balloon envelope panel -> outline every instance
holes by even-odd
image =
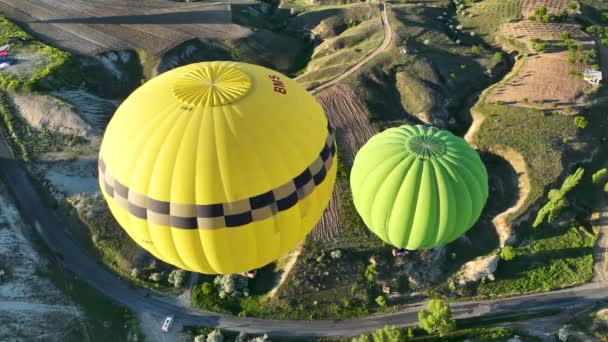
[[[487,172],[477,152],[462,139],[447,131],[418,125],[392,128],[376,135],[367,142],[356,155],[350,178],[354,204],[358,212],[368,227],[383,240],[395,246],[412,250],[427,249],[450,242],[462,235],[474,224],[479,217],[488,197],[488,177]]]
[[[250,64],[227,62],[207,62],[194,64],[169,71],[151,80],[135,91],[118,109],[105,132],[99,156],[99,178],[101,189],[115,218],[136,242],[160,259],[184,269],[208,274],[244,272],[262,266],[280,257],[300,242],[318,221],[330,198],[336,174],[336,148],[331,130],[322,109],[310,94],[294,81],[274,71]]]

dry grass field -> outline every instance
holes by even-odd
[[[575,69],[581,72],[590,66],[577,61],[574,65],[568,62],[568,52],[562,42],[560,35],[564,32],[568,32],[574,41],[582,46],[584,51],[589,51],[595,47],[595,42],[576,26],[571,24],[546,23],[524,20],[519,22],[505,24],[502,28],[502,34],[526,45],[528,50],[533,51],[534,47],[533,39],[540,39],[549,45],[542,53],[529,53],[528,57],[524,59],[517,74],[507,82],[493,89],[488,98],[489,102],[494,102],[555,111],[565,114],[575,114],[577,107],[582,105],[581,98],[592,86],[582,79],[570,75],[570,70]]]
[[[567,9],[568,3],[572,1],[569,0],[522,0],[522,13],[525,19],[529,17],[529,16],[534,15],[535,10],[541,7],[545,7],[550,15],[551,14],[557,13]]]
[[[232,23],[232,14],[229,6],[225,4],[161,2],[150,0],[138,1],[136,5],[129,1],[103,0],[93,2],[80,0],[0,0],[0,13],[18,22],[44,40],[73,52],[89,55],[105,50],[140,49],[156,55],[189,39],[195,38],[218,39],[235,39],[251,35],[251,30]]]

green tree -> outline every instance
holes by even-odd
[[[569,192],[579,184],[585,172],[584,168],[578,168],[573,174],[568,176],[560,189],[551,189],[548,194],[549,201],[540,209],[534,222],[532,227],[537,227],[547,219],[548,222],[554,222],[562,211],[568,206],[568,202],[566,198],[567,193]]]
[[[608,182],[608,169],[604,168],[603,168],[599,170],[592,175],[592,183],[598,185],[596,184],[601,184],[606,183],[607,180]]]
[[[372,333],[373,341],[376,342],[402,342],[405,338],[401,330],[394,326],[388,326],[388,325]]]
[[[383,308],[386,307],[387,303],[385,298],[382,296],[378,296],[375,300],[375,301],[379,306]]]
[[[560,36],[561,38],[564,42],[570,39],[571,39],[571,34],[569,32],[565,31],[563,32],[562,32]]]
[[[352,341],[353,342],[370,342],[370,339],[368,335],[361,335],[361,336],[353,338]]]
[[[471,47],[471,53],[474,55],[480,55],[482,52],[482,48],[480,46],[476,45],[475,45]]]
[[[515,249],[511,246],[506,246],[504,247],[503,247],[500,253],[500,256],[502,260],[508,261],[514,259],[516,255],[515,253]]]
[[[186,272],[185,270],[180,269],[176,269],[171,272],[168,277],[168,282],[174,285],[175,288],[180,288],[182,285],[185,278]]]
[[[568,9],[572,11],[578,9],[578,3],[575,1],[570,1],[567,6]]]
[[[440,336],[444,336],[455,329],[456,327],[455,321],[451,318],[451,312],[449,306],[442,301],[437,299],[434,299],[429,302],[427,309],[422,310],[418,313],[419,323],[420,327],[430,334],[437,334]]]
[[[371,283],[375,282],[377,273],[378,273],[374,264],[371,264],[366,267],[364,275],[365,279],[370,283]]]
[[[588,121],[585,117],[581,116],[575,116],[574,119],[574,125],[579,128],[583,129],[587,127],[588,123]]]

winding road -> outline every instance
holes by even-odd
[[[25,220],[32,225],[53,254],[57,256],[58,263],[107,296],[131,309],[135,314],[159,317],[159,325],[163,316],[176,315],[176,324],[215,327],[252,333],[266,333],[272,336],[295,337],[322,337],[353,336],[373,331],[389,324],[401,327],[412,326],[418,323],[417,313],[426,303],[422,302],[405,308],[398,312],[346,320],[303,321],[273,320],[239,317],[194,310],[183,305],[177,299],[159,294],[143,288],[138,288],[121,279],[83,251],[68,235],[61,221],[52,209],[47,207],[36,190],[23,166],[15,158],[4,136],[0,134],[0,174],[14,197]],[[598,277],[591,283],[573,288],[558,291],[484,301],[456,302],[450,304],[454,317],[458,319],[500,314],[513,314],[591,304],[608,299],[608,288],[603,277]],[[324,89],[338,82],[351,74],[372,58],[384,50],[390,41],[392,33],[388,24],[384,5],[380,4],[385,28],[385,38],[383,44],[376,51],[335,79],[315,89]],[[598,246],[597,257],[603,256],[606,246]],[[604,222],[602,228],[602,237],[608,228],[608,223]],[[603,243],[608,243],[605,239],[597,239]]]
[[[384,31],[384,35],[383,42],[373,51],[363,59],[357,63],[351,66],[341,74],[335,78],[310,89],[309,89],[312,94],[332,86],[345,79],[361,68],[361,67],[379,54],[387,49],[392,39],[393,32],[391,28],[390,23],[387,16],[386,5],[384,2],[379,3],[380,16]]]

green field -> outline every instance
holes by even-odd
[[[477,36],[482,38],[488,42],[494,44],[500,41],[500,26],[505,23],[515,21],[521,19],[521,0],[484,0],[486,1],[475,2],[468,6],[466,10],[472,16],[464,15],[459,15],[458,20],[463,25],[465,31],[477,33]]]
[[[593,278],[593,258],[592,253],[598,230],[588,231],[582,227],[569,228],[545,227],[530,231],[521,239],[527,242],[515,248],[515,258],[509,261],[501,260],[495,275],[496,281],[482,282],[477,289],[477,295],[484,298],[492,298],[503,295],[515,295],[541,291],[549,291],[581,284],[588,282]]]
[[[7,41],[9,37],[14,36],[23,37],[31,40],[25,45],[15,45],[11,51],[11,55],[30,54],[38,54],[45,60],[44,67],[41,67],[26,75],[13,75],[4,72],[0,73],[0,89],[11,91],[22,89],[29,90],[34,90],[51,89],[65,85],[77,85],[80,77],[78,70],[78,64],[74,56],[66,52],[45,44],[35,39],[9,20],[0,16],[0,42]]]

